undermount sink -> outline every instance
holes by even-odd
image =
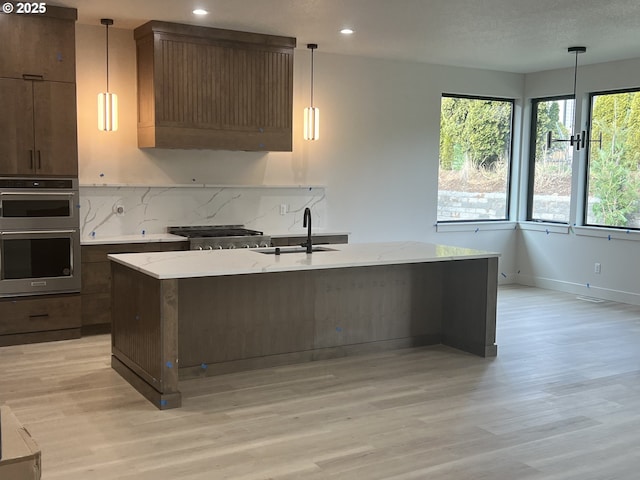
[[[270,255],[275,255],[295,253],[306,253],[306,247],[302,246],[293,246],[289,247],[275,247],[256,251],[259,253]],[[336,251],[336,249],[320,246],[315,246],[311,249],[313,253],[318,252],[332,251]]]

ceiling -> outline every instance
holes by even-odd
[[[572,66],[575,58],[567,53],[567,47],[578,45],[587,46],[587,52],[578,58],[581,65],[640,57],[640,0],[107,0],[56,0],[47,3],[78,8],[79,23],[100,25],[99,18],[113,18],[115,28],[132,29],[151,19],[296,37],[299,48],[306,48],[306,43],[318,43],[318,53],[323,52],[385,58],[522,73],[527,73]],[[191,14],[194,8],[203,8],[211,12],[202,18]],[[350,36],[340,35],[339,29],[350,26],[356,32]]]

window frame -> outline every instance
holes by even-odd
[[[593,91],[588,94],[587,124],[589,128],[587,129],[588,141],[585,156],[585,166],[584,175],[582,180],[583,190],[581,227],[597,229],[608,229],[619,230],[629,232],[640,232],[640,227],[615,226],[609,225],[593,224],[587,222],[589,211],[589,188],[591,160],[591,131],[593,116],[593,97],[601,95],[611,95],[629,93],[635,92],[640,94],[640,86],[635,87],[629,87],[618,89]]]
[[[516,99],[512,98],[464,94],[447,93],[443,92],[440,97],[439,134],[440,139],[441,131],[440,127],[442,115],[442,98],[455,98],[472,100],[495,101],[509,103],[511,106],[511,110],[509,130],[509,156],[507,168],[505,195],[506,202],[505,217],[492,219],[470,219],[438,220],[438,212],[440,185],[439,184],[440,162],[440,141],[438,143],[438,181],[436,209],[436,225],[477,223],[510,222],[512,209],[511,200],[513,168],[514,136]]]
[[[557,220],[539,219],[533,217],[533,207],[535,180],[535,175],[537,130],[537,104],[541,102],[546,102],[560,100],[573,100],[575,105],[576,99],[572,93],[567,95],[559,95],[531,98],[531,108],[529,140],[529,153],[527,169],[527,176],[526,221],[530,222],[545,223],[560,225],[570,225],[571,217],[565,222]],[[573,191],[569,197],[573,199]],[[574,174],[572,165],[572,178]]]

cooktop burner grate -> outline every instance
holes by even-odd
[[[211,226],[195,226],[173,227],[168,228],[168,233],[189,237],[187,238],[210,237],[231,237],[252,236],[257,235],[262,236],[263,232],[255,230],[247,229],[240,225],[215,225]]]
[[[250,248],[270,246],[270,237],[263,234],[263,232],[246,228],[242,225],[211,225],[209,226],[186,226],[168,227],[167,232],[173,234],[183,236],[189,238],[190,242],[190,248],[193,250],[207,250],[237,248]]]

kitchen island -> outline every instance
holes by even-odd
[[[275,248],[209,251],[162,252],[108,255],[112,262],[112,367],[158,408],[174,408],[182,405],[178,381],[183,379],[389,349],[442,343],[480,356],[496,356],[495,333],[498,254],[463,248],[415,242],[391,242],[363,244],[340,244],[309,254],[300,249],[283,247],[277,256]]]

